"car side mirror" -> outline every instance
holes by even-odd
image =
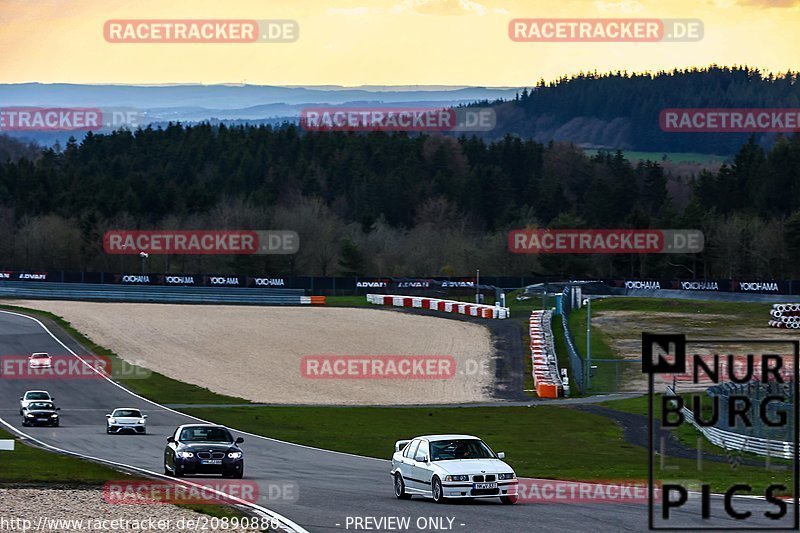
[[[60,407],[55,407],[57,408],[54,410],[59,411],[62,409]]]
[[[111,418],[111,414],[106,414],[105,417],[107,418]]]
[[[22,401],[23,399],[23,397],[20,397],[19,400]]]
[[[241,437],[237,437],[235,441],[236,444],[240,444],[244,442],[244,439]]]
[[[170,443],[174,443],[175,441],[174,437],[173,436],[169,436],[168,438],[167,436],[167,442]]]
[[[505,453],[503,452],[498,452],[497,456],[498,456],[499,459],[504,459],[505,457]]]
[[[146,418],[144,419],[148,418],[148,415],[143,415],[143,418]]]
[[[421,462],[426,463],[428,463],[429,458],[427,457],[429,456],[423,456]]]

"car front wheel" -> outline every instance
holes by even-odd
[[[399,472],[394,474],[394,489],[395,495],[397,499],[406,500],[411,498],[411,495],[406,493],[403,478],[402,480],[402,476]]]
[[[443,503],[445,500],[443,489],[440,479],[438,477],[434,477],[432,483],[432,495],[434,502],[439,503]]]
[[[516,495],[512,495],[510,496],[501,496],[500,499],[503,505],[511,505],[516,504],[518,500],[518,496]]]

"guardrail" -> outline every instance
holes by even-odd
[[[792,459],[794,451],[793,442],[760,438],[723,430],[713,426],[701,426],[696,422],[692,411],[684,406],[681,411],[686,421],[690,423],[713,444],[728,450],[739,450],[765,456]],[[667,395],[672,396],[677,395],[672,387],[667,386]]]
[[[510,313],[508,308],[499,306],[480,304],[475,304],[459,301],[422,297],[392,295],[374,294],[368,294],[366,297],[368,302],[377,305],[388,305],[402,307],[407,307],[420,308],[492,319],[504,319],[509,317]]]
[[[582,392],[585,390],[585,363],[575,346],[574,340],[568,324],[570,314],[572,309],[571,304],[572,298],[571,287],[567,286],[562,293],[562,322],[563,334],[572,371],[572,378]]]
[[[235,290],[229,288],[217,287],[152,286],[124,285],[57,283],[23,282],[0,282],[0,298],[16,298],[62,300],[141,302],[179,303],[219,303],[265,305],[325,305],[325,296],[305,296],[305,291],[301,289],[240,288]]]
[[[565,391],[559,373],[553,339],[551,324],[552,311],[546,311],[538,310],[531,313],[529,328],[532,368],[532,373],[537,395],[543,398],[555,398],[563,396]]]

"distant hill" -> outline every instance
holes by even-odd
[[[0,108],[20,106],[47,107],[133,108],[148,118],[142,125],[175,122],[194,123],[206,121],[236,124],[245,121],[252,124],[275,124],[296,120],[303,108],[313,105],[401,105],[412,107],[448,107],[468,104],[478,101],[511,100],[520,92],[519,88],[500,87],[496,88],[449,86],[365,86],[361,87],[317,86],[199,85],[169,85],[151,86],[56,84],[26,83],[22,84],[0,84]],[[11,136],[49,145],[59,140],[63,145],[71,135],[82,139],[82,133],[6,132]]]
[[[642,74],[616,73],[601,74],[592,73],[562,78],[550,83],[541,82],[531,90],[526,90],[512,101],[494,102],[497,114],[497,128],[482,136],[489,139],[509,134],[540,141],[569,141],[585,147],[663,152],[696,152],[710,154],[729,155],[735,153],[748,139],[749,133],[679,133],[662,131],[659,122],[660,111],[667,108],[800,108],[800,86],[797,73],[791,72],[778,76],[767,75],[748,67],[712,67],[706,68]],[[756,133],[756,143],[769,147],[778,135],[774,133]]]
[[[0,135],[0,164],[10,161],[16,162],[21,158],[25,158],[31,160],[38,158],[40,154],[40,149],[35,146],[4,135]]]

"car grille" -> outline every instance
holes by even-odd
[[[476,482],[495,482],[496,480],[496,475],[492,474],[487,474],[489,475],[477,475],[473,476],[473,481]]]
[[[223,459],[226,453],[222,452],[198,452],[196,456],[200,459]]]

